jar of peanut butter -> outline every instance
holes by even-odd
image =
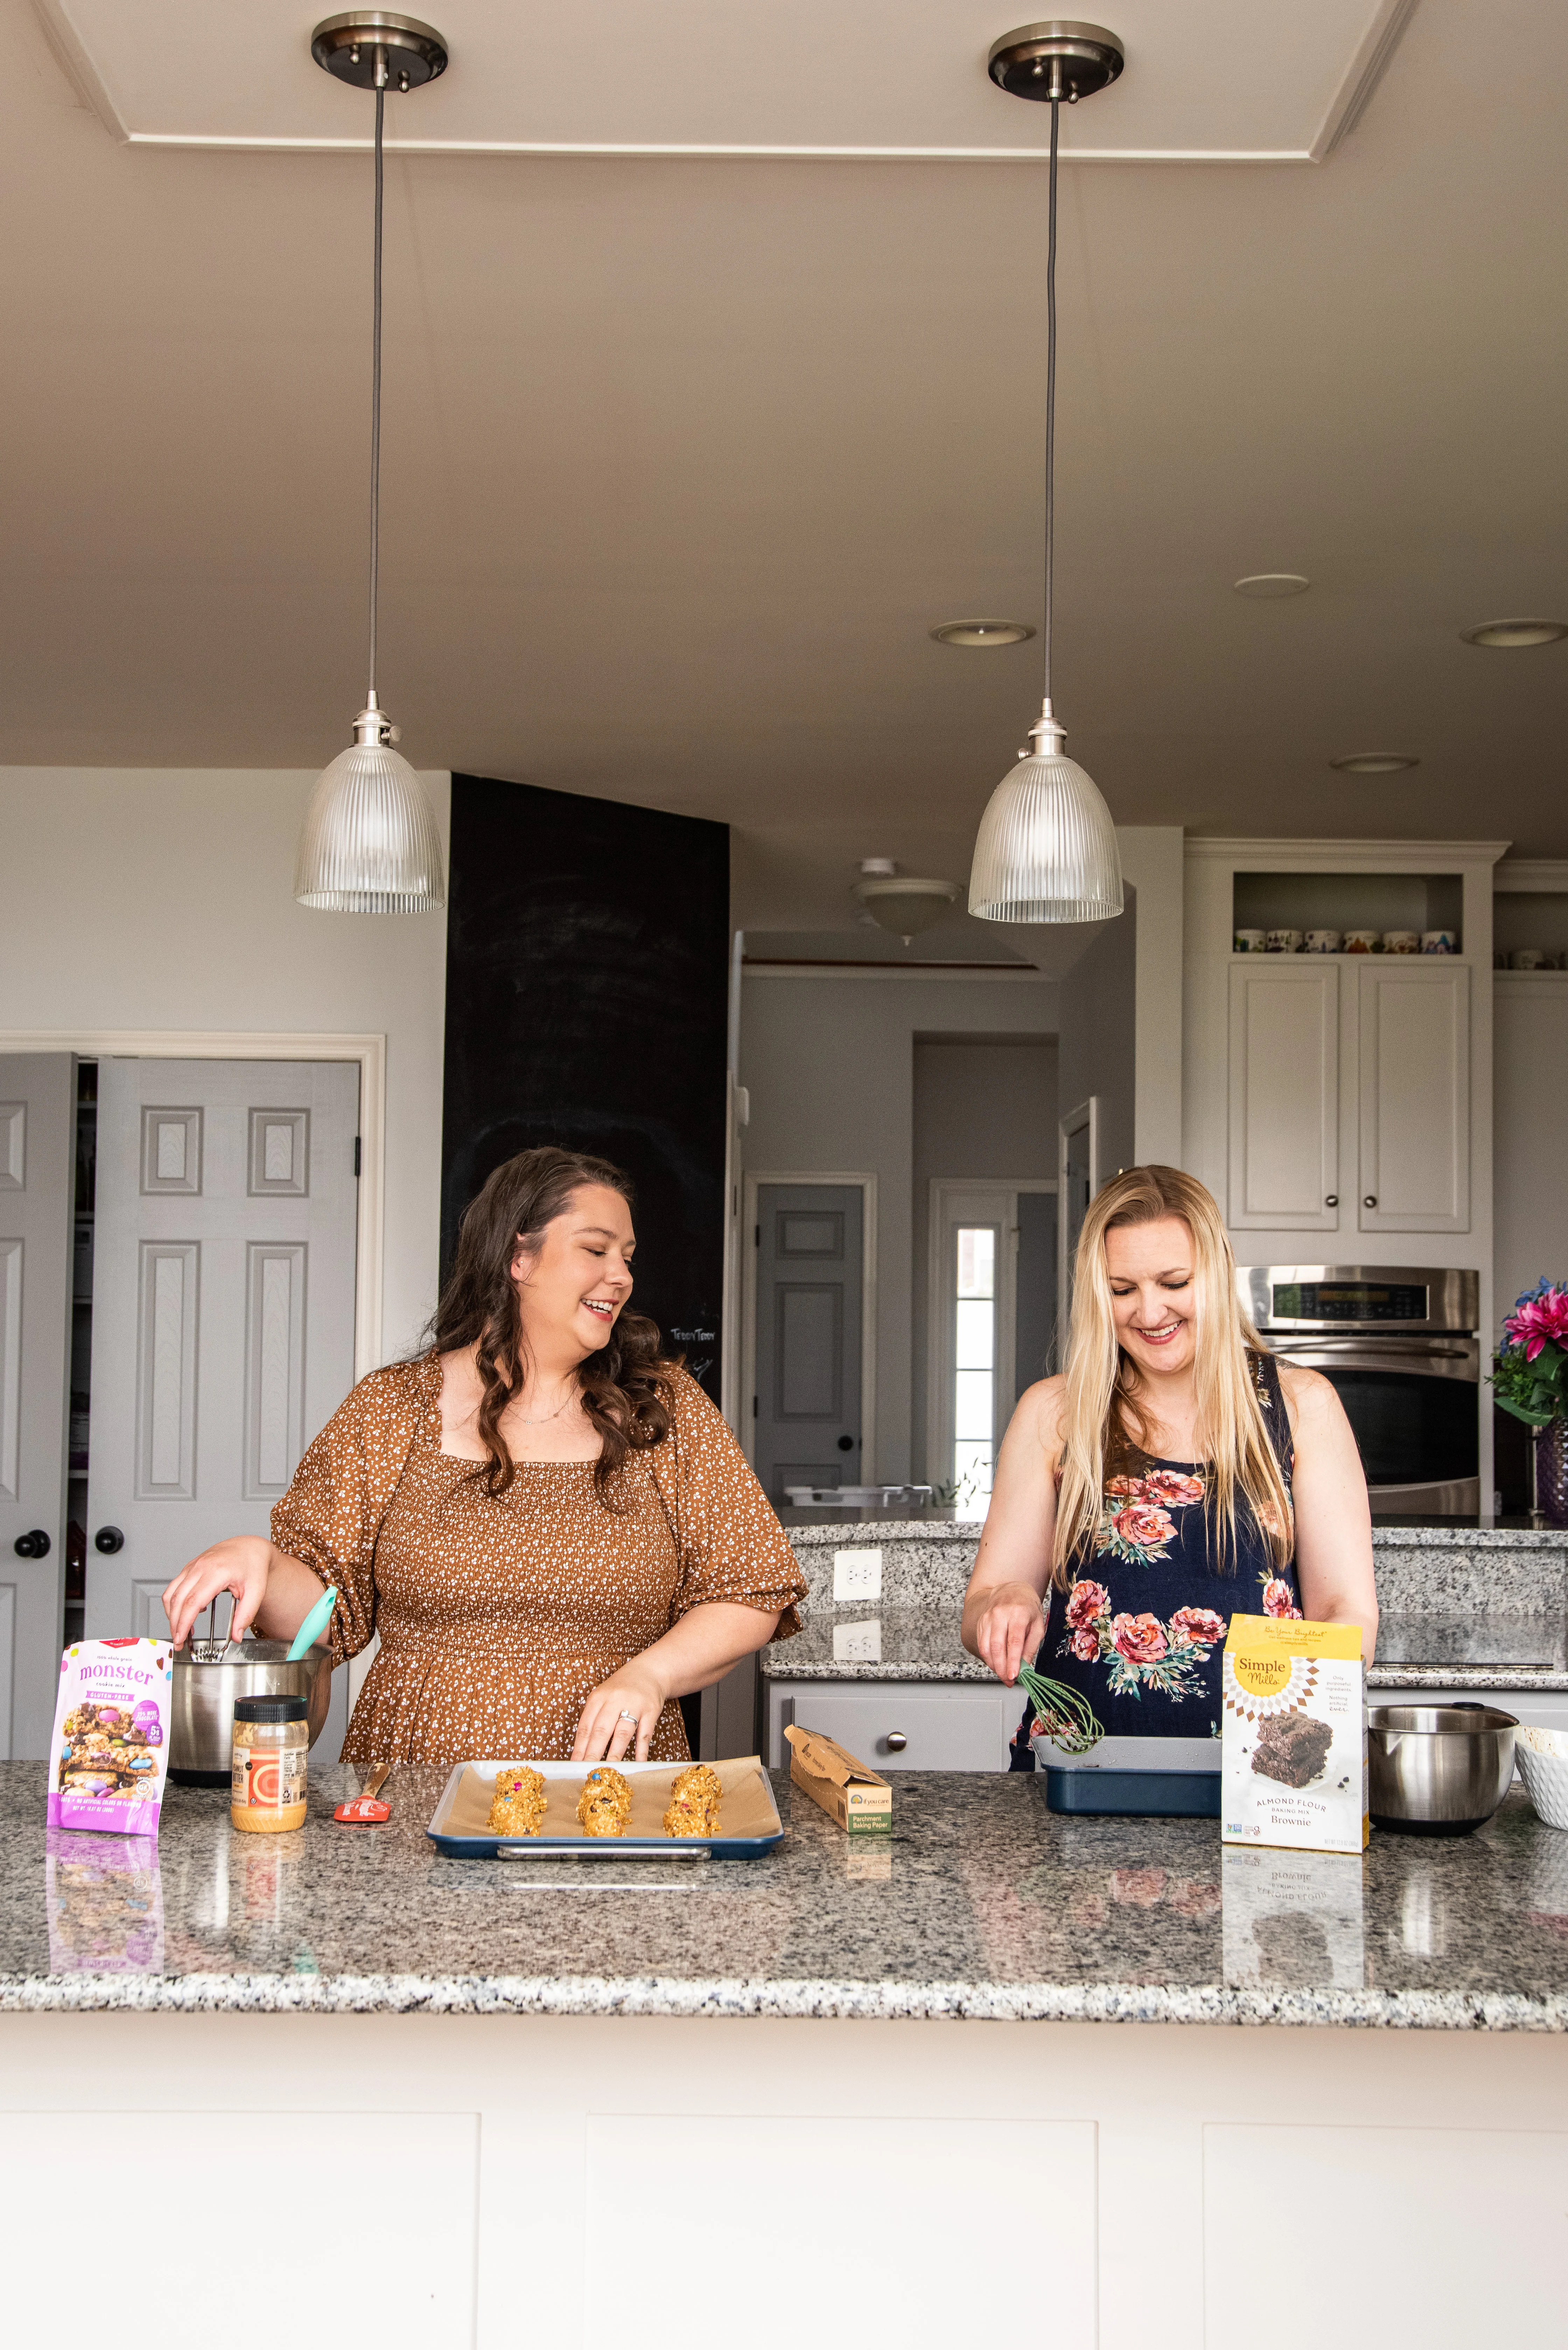
[[[294,1829],[305,1822],[308,1733],[306,1700],[296,1695],[242,1696],[234,1708],[231,1795],[231,1821],[236,1829],[265,1834]]]

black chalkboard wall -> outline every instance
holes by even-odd
[[[638,1265],[633,1304],[656,1322],[717,1402],[722,1259],[729,911],[728,827],[551,789],[452,775],[442,1144],[442,1266],[449,1266],[462,1211],[496,1165],[522,1149],[549,1142],[606,1157],[629,1172],[637,1188]]]

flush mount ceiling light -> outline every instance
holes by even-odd
[[[304,821],[296,868],[295,898],[311,910],[366,913],[407,913],[443,906],[445,890],[439,836],[428,798],[413,767],[390,747],[400,736],[377,702],[377,639],[381,381],[384,106],[389,88],[405,93],[440,76],[449,61],[443,38],[426,24],[385,11],[365,9],[329,18],[317,27],[310,45],[315,61],[337,78],[375,92],[373,279],[369,590],[369,688],[365,706],[353,724],[354,744],[332,761],[317,781]]]
[[[1104,27],[1068,20],[1049,20],[1006,34],[992,47],[988,70],[1000,88],[1051,105],[1046,290],[1047,327],[1044,473],[1044,704],[1017,764],[993,793],[979,827],[969,890],[969,911],[984,919],[1019,923],[1080,922],[1108,919],[1123,912],[1123,889],[1115,827],[1106,804],[1087,773],[1064,754],[1064,731],[1054,714],[1052,697],[1054,425],[1057,328],[1055,288],[1060,108],[1104,88],[1122,72],[1125,56],[1120,39]]]
[[[1485,649],[1534,649],[1568,638],[1568,623],[1541,619],[1508,619],[1490,621],[1461,632],[1462,640]]]
[[[1363,752],[1330,760],[1330,766],[1338,771],[1363,775],[1379,775],[1414,768],[1420,763],[1416,755],[1382,752]]]
[[[1032,638],[1035,632],[1032,625],[1014,620],[989,619],[957,620],[943,624],[929,631],[931,638],[938,642],[965,648],[988,648],[1015,644]]]
[[[1250,575],[1238,579],[1233,584],[1233,593],[1251,599],[1269,600],[1293,598],[1307,591],[1311,583],[1304,576],[1282,572]]]
[[[940,921],[959,894],[958,885],[943,879],[901,876],[891,859],[870,858],[861,861],[861,878],[851,889],[865,910],[864,916],[884,930],[900,936],[907,946],[917,934]]]

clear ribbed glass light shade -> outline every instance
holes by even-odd
[[[434,816],[417,773],[400,754],[385,746],[359,742],[337,755],[322,773],[306,811],[297,856],[294,895],[300,903],[313,910],[366,913],[414,912],[445,905],[443,864]]]
[[[969,910],[983,919],[1019,923],[1079,923],[1109,919],[1123,911],[1123,889],[1115,827],[1106,804],[1087,772],[1063,753],[1064,732],[1047,714],[1032,732],[1032,747],[994,791],[981,822],[970,880]]]

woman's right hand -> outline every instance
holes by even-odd
[[[996,1586],[981,1596],[981,1607],[973,1621],[974,1650],[1007,1687],[1016,1682],[1021,1663],[1037,1650],[1045,1630],[1045,1617],[1040,1597],[1028,1584],[1015,1582]]]
[[[259,1536],[235,1536],[218,1542],[181,1570],[161,1595],[175,1647],[183,1647],[197,1619],[221,1593],[231,1592],[234,1601],[229,1638],[237,1641],[254,1620],[265,1596],[271,1563],[275,1555],[272,1543]]]

